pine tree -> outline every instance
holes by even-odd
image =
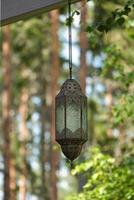
[[[28,176],[27,168],[27,164],[26,160],[27,156],[27,150],[28,132],[27,126],[26,124],[28,112],[28,101],[29,97],[28,90],[27,88],[22,88],[20,100],[20,104],[19,111],[21,116],[20,129],[20,143],[21,141],[20,150],[21,163],[20,170],[19,185],[19,192],[20,200],[24,200],[26,199],[27,189],[27,180]]]
[[[51,44],[51,83],[51,105],[51,194],[51,200],[57,200],[57,180],[56,173],[58,162],[58,154],[57,149],[53,148],[56,146],[55,139],[55,116],[54,112],[55,108],[55,97],[57,92],[58,80],[60,67],[59,58],[59,45],[58,32],[58,28],[59,14],[58,10],[55,10],[51,12],[50,11],[51,29],[51,39],[52,37]]]
[[[3,135],[4,143],[3,147],[4,151],[3,153],[4,159],[4,200],[16,199],[16,181],[15,166],[13,153],[11,150],[11,136],[12,132],[11,115],[11,85],[12,87],[11,78],[11,54],[10,35],[10,28],[9,26],[5,26],[3,29],[3,43],[2,47],[3,53],[3,102]]]

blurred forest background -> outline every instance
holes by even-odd
[[[55,97],[59,90],[61,85],[68,77],[68,32],[66,24],[67,8],[61,8],[31,19],[19,22],[3,27],[0,36],[2,44],[0,59],[0,138],[0,199],[9,200],[122,200],[134,200],[134,92],[134,1],[116,0],[93,0],[72,5],[73,15],[73,77],[79,81],[83,90],[88,97],[88,105],[89,139],[82,152],[80,157],[74,162],[74,168],[71,170],[69,165],[55,141],[55,120],[54,116],[55,108]]]

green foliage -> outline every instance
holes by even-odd
[[[113,11],[112,12],[110,16],[104,21],[99,22],[99,25],[93,26],[95,27],[91,26],[88,26],[86,30],[88,31],[86,32],[90,32],[96,30],[102,32],[107,32],[112,29],[113,26],[117,26],[118,25],[122,26],[125,22],[125,21],[128,17],[131,12],[133,12],[134,5],[134,1],[132,0],[128,0],[122,8],[117,8]]]
[[[126,121],[128,126],[128,122],[134,123],[134,94],[128,94],[126,95],[122,95],[122,96],[119,101],[117,105],[113,106],[113,123],[116,127],[117,126],[121,124],[126,124]]]
[[[103,77],[112,78],[116,78],[117,74],[122,73],[122,68],[123,68],[122,64],[121,60],[122,62],[122,55],[120,49],[114,44],[110,45],[107,45],[109,46],[105,48],[104,51],[105,56],[103,64],[104,66],[103,65],[102,75]]]
[[[134,158],[132,153],[128,156],[124,156],[124,158],[119,162],[114,158],[108,155],[102,154],[98,148],[93,148],[93,149],[89,151],[89,159],[85,162],[75,167],[76,168],[72,171],[73,175],[75,175],[81,173],[87,177],[87,181],[83,188],[83,191],[77,195],[72,196],[74,197],[69,197],[68,200],[133,200],[134,198]]]
[[[113,125],[116,126],[123,124],[127,124],[132,123],[134,122],[134,93],[132,87],[133,89],[134,73],[134,68],[130,66],[129,68],[127,61],[128,60],[125,60],[123,53],[116,45],[109,45],[105,50],[104,52],[106,57],[105,56],[104,63],[104,67],[102,71],[102,76],[106,78],[106,77],[109,78],[116,83],[115,90],[119,91],[120,89],[120,94],[118,91],[118,98],[116,99],[116,103],[113,107],[112,114],[113,112]]]
[[[80,14],[79,10],[74,10],[71,15],[71,16],[66,19],[66,25],[69,26],[73,23],[75,14],[77,15],[81,15]]]

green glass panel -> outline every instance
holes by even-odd
[[[85,99],[83,99],[82,108],[82,128],[86,134],[87,131],[87,103]]]
[[[56,112],[56,129],[60,134],[65,127],[65,123],[64,120],[65,122],[64,115],[64,107],[65,106],[61,105],[57,107]]]
[[[87,110],[84,108],[82,112],[82,128],[85,132],[87,129]]]
[[[72,131],[73,132],[75,132],[79,127],[80,129],[80,107],[78,105],[74,104],[69,104],[68,106],[67,104],[66,119],[67,117],[66,121],[67,119],[66,127]]]

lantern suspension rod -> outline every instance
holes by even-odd
[[[71,8],[71,0],[68,0],[68,31],[69,39],[68,37],[69,43],[69,67],[70,75],[70,79],[72,79],[72,23]]]

